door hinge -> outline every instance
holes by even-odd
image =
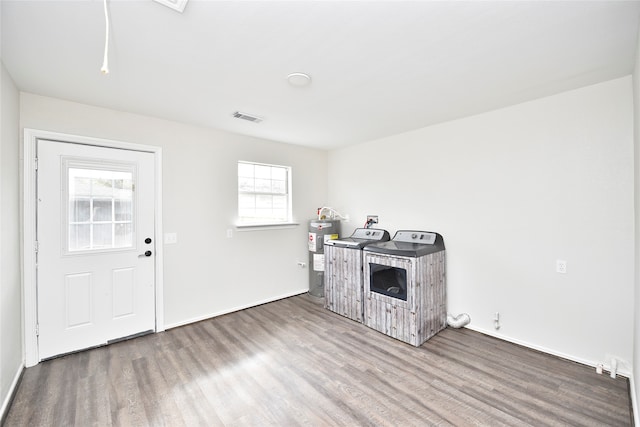
[[[35,333],[36,331],[36,336],[39,337],[39,324],[36,324]]]
[[[35,158],[34,161],[35,170],[37,171],[38,169],[38,158]]]
[[[34,248],[35,253],[38,253],[39,249],[39,242],[37,241],[35,241]]]

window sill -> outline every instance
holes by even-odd
[[[294,228],[300,225],[299,223],[292,222],[290,223],[284,223],[262,224],[256,224],[236,225],[237,232],[254,231],[258,231],[280,229],[285,229]]]

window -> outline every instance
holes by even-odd
[[[285,223],[291,223],[291,167],[246,162],[240,161],[238,165],[238,225],[263,225]]]
[[[68,252],[131,248],[133,247],[133,224],[134,212],[133,171],[94,169],[84,166],[76,166],[68,163],[67,169],[68,183],[68,199],[67,248]]]

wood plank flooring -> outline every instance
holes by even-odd
[[[5,426],[478,426],[632,426],[628,380],[596,374],[594,369],[466,330],[445,329],[418,348],[400,342],[323,308],[321,299],[301,295],[171,330],[51,360],[27,369],[6,419]]]

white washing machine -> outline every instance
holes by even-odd
[[[349,238],[330,240],[325,243],[325,283],[324,287],[325,295],[325,308],[348,318],[359,322],[363,322],[363,248],[367,245],[372,243],[388,241],[391,237],[386,230],[365,228],[357,228]]]

